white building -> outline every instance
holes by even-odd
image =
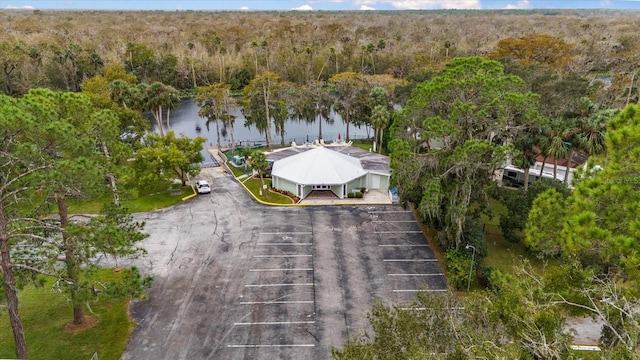
[[[303,199],[313,191],[330,191],[339,199],[347,198],[350,192],[356,192],[362,189],[389,191],[390,170],[388,157],[347,145],[337,146],[326,146],[304,146],[287,148],[267,154],[267,159],[274,162],[271,172],[273,188],[288,191]]]

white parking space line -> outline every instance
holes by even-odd
[[[422,231],[374,231],[375,234],[411,234],[422,233]]]
[[[248,271],[253,272],[260,272],[279,271],[311,271],[314,269],[312,268],[271,268],[269,269],[251,269]]]
[[[387,273],[388,276],[444,276],[444,274],[440,273],[396,273]]]
[[[316,322],[314,321],[283,321],[279,322],[248,322],[240,323],[242,322],[234,323],[234,326],[241,326],[262,325],[286,325],[307,324],[313,324]]]
[[[252,257],[257,258],[280,258],[299,257],[312,257],[312,255],[310,254],[290,254],[288,255],[255,255]]]
[[[394,289],[393,292],[445,292],[448,290],[444,289],[426,289],[422,290],[406,289]]]
[[[380,244],[379,247],[427,247],[430,245],[426,244]]]
[[[384,262],[435,262],[438,260],[436,259],[383,259]]]
[[[368,211],[368,213],[409,213],[412,211],[402,210],[383,210],[379,211]]]
[[[293,283],[291,284],[249,284],[244,286],[247,287],[271,287],[290,286],[312,286],[315,284],[311,283]]]
[[[310,246],[314,244],[310,243],[258,243],[255,245],[260,246]]]
[[[310,232],[261,232],[260,235],[292,235],[290,234],[297,235],[311,235],[314,233]]]
[[[389,220],[376,220],[371,222],[376,223],[418,223],[414,220],[399,220],[395,221]]]
[[[243,305],[247,305],[272,304],[311,304],[315,303],[311,300],[307,301],[247,301],[241,302],[239,303]]]
[[[272,348],[293,347],[315,347],[315,344],[230,344],[226,346],[229,348]]]

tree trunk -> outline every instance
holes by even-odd
[[[566,170],[564,176],[564,183],[567,183],[568,185],[568,175],[571,168],[572,161],[573,155],[573,150],[572,146],[569,150],[568,163],[567,161]]]
[[[73,307],[73,324],[82,324],[86,321],[82,305],[79,301],[77,288],[79,281],[79,277],[80,269],[76,258],[75,249],[75,245],[72,238],[66,234],[64,230],[68,223],[68,210],[66,205],[64,196],[60,195],[56,195],[56,202],[60,218],[60,225],[62,229],[62,235],[65,251],[65,260],[67,271],[67,280],[71,282],[70,291],[71,299]]]
[[[524,191],[525,193],[528,191],[529,179],[530,167],[528,166],[526,166],[524,170]]]
[[[316,115],[318,119],[319,123],[319,131],[318,138],[321,139],[323,138],[322,131],[322,117],[318,115]],[[318,112],[318,109],[317,110]]]
[[[9,235],[7,232],[7,221],[3,205],[0,201],[0,273],[3,279],[7,304],[7,309],[14,339],[16,356],[19,359],[27,359],[26,343],[24,330],[19,313],[19,308],[18,295],[14,278],[11,266],[10,250],[9,245]]]
[[[219,119],[216,119],[216,125],[217,143],[217,144],[219,150],[221,148],[220,137],[219,123]]]
[[[633,72],[632,75],[629,88],[628,95],[626,100],[625,107],[629,104],[631,96],[633,85],[633,84],[635,77],[635,72]]]
[[[167,116],[166,118],[167,130],[170,130],[170,113],[171,109],[169,108],[167,108]]]
[[[546,163],[547,156],[544,156],[541,169],[540,171],[539,178],[541,179],[543,174],[544,168],[544,167]]]
[[[553,169],[554,180],[557,180],[557,159],[554,155],[554,171]]]
[[[158,130],[160,134],[160,136],[164,136],[163,122],[162,119],[162,107],[160,106],[151,112],[153,113],[157,126],[158,126]]]
[[[224,81],[224,56],[220,56],[220,83],[223,83]]]
[[[118,191],[116,179],[113,173],[108,173],[108,175],[107,176],[111,184],[111,188],[114,199],[114,203],[119,206],[120,204],[119,192]],[[102,142],[102,146],[104,155],[108,160],[110,157],[109,152],[106,143]]]
[[[265,104],[266,124],[266,133],[267,149],[271,151],[271,135],[270,118],[269,99],[269,95],[268,91],[266,84],[263,84],[263,96]]]
[[[349,133],[349,121],[350,123],[349,114],[349,109],[347,108],[345,112],[346,114],[345,122],[346,124],[346,129],[345,142],[349,142],[350,138]]]
[[[193,63],[193,61],[191,61],[191,64],[192,76],[194,88],[197,88],[197,86],[195,70]]]

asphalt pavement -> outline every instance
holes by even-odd
[[[146,256],[133,262],[145,273],[154,276],[153,287],[147,291],[145,300],[138,300],[131,304],[131,314],[137,325],[122,359],[328,359],[332,346],[340,348],[349,337],[368,328],[366,314],[375,301],[408,302],[420,291],[445,291],[446,282],[439,265],[412,214],[397,205],[386,205],[277,207],[258,204],[234,179],[219,168],[204,169],[199,179],[210,181],[213,193],[199,196],[167,209],[134,215],[146,223],[145,230],[150,236],[140,244],[148,251]]]

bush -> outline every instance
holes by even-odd
[[[542,179],[532,183],[529,187],[528,191],[524,193],[524,187],[517,190],[499,189],[493,194],[495,198],[502,202],[507,209],[507,214],[500,217],[500,226],[504,237],[507,241],[515,243],[521,241],[520,234],[524,229],[534,200],[541,194],[547,190],[553,188],[565,198],[569,196],[571,192],[567,185],[554,180]]]
[[[284,190],[271,187],[271,190],[274,192],[281,194],[290,198],[291,198],[294,203],[298,203],[300,199],[296,195],[289,191]]]
[[[363,192],[357,191],[359,192],[349,192],[347,196],[349,197],[347,198],[363,198]]]
[[[470,256],[454,249],[451,249],[445,252],[445,264],[447,271],[449,284],[454,288],[458,290],[466,289],[469,277],[469,271],[472,260]]]

